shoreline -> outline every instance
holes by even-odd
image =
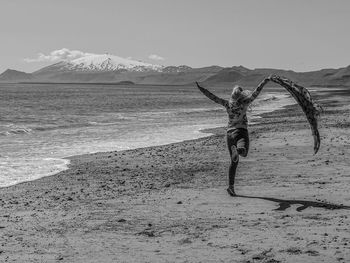
[[[175,262],[233,261],[243,262],[347,262],[350,258],[347,248],[350,241],[347,230],[349,223],[350,196],[347,190],[349,165],[348,161],[350,137],[347,131],[350,109],[348,96],[341,101],[334,101],[328,94],[316,96],[328,108],[320,123],[320,131],[322,138],[320,152],[313,156],[313,139],[305,117],[296,104],[264,115],[257,124],[250,127],[251,148],[248,157],[241,160],[238,169],[236,188],[239,196],[235,198],[229,197],[225,190],[227,183],[227,169],[229,162],[223,128],[211,129],[213,135],[203,138],[170,144],[123,151],[89,154],[71,157],[70,169],[54,175],[0,189],[1,218],[0,259],[4,261],[27,262]]]

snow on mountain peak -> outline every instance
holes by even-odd
[[[64,69],[68,70],[83,71],[115,71],[119,70],[138,71],[151,71],[149,70],[157,71],[161,71],[163,68],[163,66],[137,61],[116,56],[107,54],[99,55],[94,54],[75,59],[68,62],[64,63]]]

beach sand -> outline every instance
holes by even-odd
[[[261,118],[261,123],[250,128],[251,145],[248,157],[242,158],[238,168],[236,190],[238,197],[231,198],[226,192],[229,157],[226,145],[224,128],[210,130],[214,135],[205,138],[167,145],[126,151],[101,153],[71,157],[70,169],[56,175],[0,189],[0,262],[253,262],[350,262],[350,191],[350,160],[350,120],[349,91],[330,92],[319,92],[316,97],[326,110],[320,120],[321,147],[318,155],[313,155],[313,139],[305,117],[297,105],[289,106],[285,109],[266,114]]]

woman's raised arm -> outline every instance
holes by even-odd
[[[206,89],[200,86],[198,82],[196,82],[196,84],[199,90],[207,97],[213,101],[225,107],[227,107],[228,103],[228,101],[224,99],[218,97]]]
[[[268,76],[270,77],[265,78],[258,86],[250,95],[245,101],[244,99],[244,103],[251,103],[255,100],[262,90],[265,85],[270,81],[272,76]]]

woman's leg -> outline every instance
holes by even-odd
[[[238,152],[240,156],[245,157],[248,155],[249,147],[249,137],[248,130],[244,129],[241,129],[239,136],[237,140],[237,152]]]
[[[227,190],[230,195],[235,196],[234,188],[235,178],[237,168],[239,160],[238,155],[236,159],[235,156],[235,152],[241,156],[246,157],[248,153],[249,147],[249,140],[248,131],[245,129],[236,129],[236,130],[227,134],[227,143],[231,159],[231,162],[229,168],[229,187]]]
[[[238,160],[235,162],[234,162],[231,157],[231,162],[229,168],[229,186],[233,186],[235,181],[236,170],[238,165],[239,160]],[[234,145],[233,147],[235,147]]]
[[[229,194],[233,196],[235,195],[234,190],[234,184],[237,166],[238,166],[238,162],[239,160],[236,147],[238,131],[234,129],[234,131],[228,133],[227,136],[227,143],[231,161],[230,164],[228,174],[228,180],[229,186],[227,190]]]

